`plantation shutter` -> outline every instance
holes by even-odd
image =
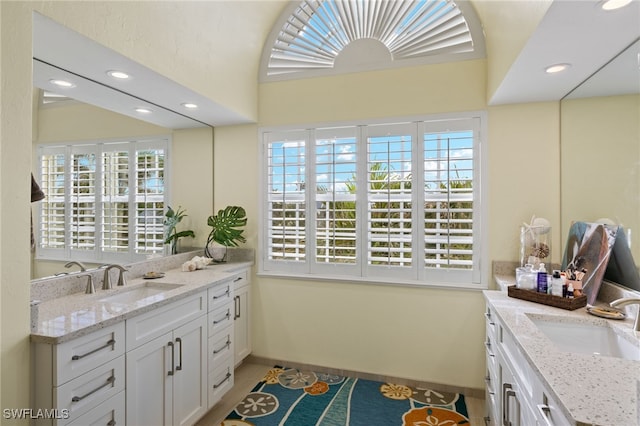
[[[266,252],[266,261],[287,264],[286,268],[302,271],[306,269],[307,249],[307,214],[306,195],[307,185],[306,164],[307,134],[303,131],[271,133],[265,135],[265,144],[267,192],[264,220],[264,226],[267,241]]]
[[[105,146],[105,150],[102,154],[103,171],[102,176],[102,195],[101,199],[102,207],[102,250],[106,252],[127,252],[129,247],[129,230],[128,224],[130,203],[129,198],[130,158],[129,144],[112,144]]]
[[[358,128],[354,127],[321,129],[315,130],[315,151],[312,157],[313,167],[311,191],[313,202],[310,210],[314,212],[315,246],[315,260],[311,271],[320,272],[328,269],[333,272],[352,273],[358,260],[358,226],[357,192]]]
[[[163,249],[164,233],[165,181],[165,157],[166,149],[157,149],[152,142],[136,144],[135,161],[136,172],[135,191],[135,208],[132,213],[135,218],[135,230],[133,239],[130,243],[136,253],[161,253]]]
[[[424,177],[423,181],[424,201],[424,266],[427,270],[426,274],[446,279],[474,279],[471,272],[479,267],[479,256],[473,251],[478,232],[474,215],[478,176],[476,176],[476,144],[478,139],[479,123],[474,119],[443,122],[426,122],[423,137],[424,161]]]
[[[40,212],[38,224],[35,230],[37,237],[37,246],[48,252],[54,252],[64,250],[66,241],[65,187],[66,183],[66,156],[64,147],[51,147],[39,150],[41,174],[40,185],[42,190],[46,195],[44,199],[36,205]]]
[[[416,138],[416,125],[412,123],[369,126],[365,127],[367,152],[366,157],[366,187],[367,215],[366,234],[367,268],[370,275],[380,275],[398,278],[410,278],[415,276],[414,259],[414,231],[413,227],[414,211],[412,184],[413,145]]]
[[[74,146],[71,150],[70,174],[69,179],[70,183],[69,210],[68,216],[69,220],[69,245],[71,251],[92,252],[96,251],[96,222],[97,212],[96,197],[97,157],[95,144],[86,146]]]

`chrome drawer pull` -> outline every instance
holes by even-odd
[[[228,297],[230,292],[230,288],[228,287],[226,291],[220,295],[214,295],[212,299],[215,300],[225,297]]]
[[[213,389],[216,389],[221,386],[225,382],[232,376],[231,373],[228,372],[223,380],[217,384],[215,384],[213,385]]]
[[[227,313],[223,318],[223,319],[213,321],[213,325],[216,325],[230,319],[230,314],[228,310]]]
[[[234,283],[239,281],[243,279],[242,277],[238,277],[232,281],[234,282]]]
[[[234,316],[234,320],[240,318],[241,316],[241,311],[240,296],[235,296],[234,299],[235,305],[234,303],[235,310],[236,312]]]
[[[551,410],[549,406],[544,404],[539,404],[538,403],[537,408],[542,415],[544,419],[547,426],[552,426],[554,425],[550,422],[549,417]]]
[[[491,343],[489,342],[485,342],[485,347],[486,345],[487,352],[490,357],[495,357],[495,356],[491,351]]]
[[[171,349],[171,370],[170,370],[166,373],[170,376],[173,376],[175,373],[175,346],[173,342],[171,341],[172,342],[168,342],[168,345]]]
[[[486,313],[484,314],[486,318],[489,322],[490,325],[495,325],[495,323],[491,321],[491,315],[490,313]]]
[[[112,376],[107,379],[106,383],[102,385],[82,396],[76,396],[72,397],[72,401],[74,402],[78,402],[103,388],[112,384],[115,382],[115,378],[116,377]]]
[[[228,339],[225,345],[223,345],[220,349],[212,351],[214,355],[217,354],[230,347],[231,342],[229,338]]]
[[[182,370],[182,339],[178,337],[177,339],[176,337],[176,342],[180,344],[179,353],[179,364],[176,368],[177,371]]]
[[[107,424],[107,426],[114,426],[116,425],[116,421],[114,420],[110,420]]]
[[[97,352],[110,346],[111,346],[112,351],[114,349],[113,347],[116,343],[115,339],[111,339],[104,345],[84,354],[80,355],[74,355],[72,356],[72,360],[79,360],[85,357]]]

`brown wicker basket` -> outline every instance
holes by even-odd
[[[575,310],[587,305],[587,296],[583,295],[572,299],[568,298],[540,293],[530,290],[519,289],[514,286],[510,286],[507,288],[508,292],[508,296],[537,303],[568,310]]]

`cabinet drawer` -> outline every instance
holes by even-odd
[[[206,292],[204,291],[194,295],[177,301],[165,306],[132,318],[126,321],[126,342],[128,351],[152,340],[206,313]]]
[[[125,324],[123,322],[107,327],[70,341],[51,347],[53,351],[53,385],[58,386],[123,354],[125,350]]]
[[[233,299],[233,282],[231,279],[216,285],[208,289],[208,311],[210,312],[225,304],[232,303]]]
[[[546,426],[550,425],[557,426],[570,426],[574,422],[570,422],[564,414],[560,405],[550,394],[550,393],[540,382],[536,382],[534,386],[534,394],[535,393],[532,404],[536,405],[535,410],[535,416],[538,421],[538,424]]]
[[[487,306],[485,314],[486,324],[486,329],[487,335],[491,335],[494,339],[496,336],[496,334],[498,319],[496,315],[490,306]]]
[[[250,284],[250,280],[248,270],[244,270],[239,272],[238,273],[232,280],[235,289],[238,289],[247,285]]]
[[[222,365],[226,358],[234,355],[234,346],[233,342],[234,336],[234,327],[229,326],[208,338],[208,371],[213,371],[217,366]]]
[[[218,402],[226,392],[232,388],[234,383],[233,368],[233,357],[229,357],[224,364],[216,368],[208,374],[208,407],[210,408]]]
[[[121,356],[86,373],[60,386],[53,388],[54,407],[64,410],[68,410],[69,415],[68,422],[76,420],[82,415],[93,409],[113,396],[125,389],[125,364],[124,355]],[[60,424],[66,424],[67,422],[59,423]]]
[[[79,417],[75,420],[68,424],[68,426],[108,426],[125,425],[125,392],[119,392],[119,393],[100,404],[89,412]]]
[[[233,308],[233,304],[227,304],[227,306],[223,306],[216,309],[208,313],[208,336],[210,337],[227,327],[232,325],[234,316]]]

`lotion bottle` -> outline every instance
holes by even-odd
[[[548,289],[548,278],[545,266],[545,264],[541,262],[537,276],[537,292],[546,294]]]

